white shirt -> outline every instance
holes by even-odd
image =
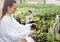
[[[24,25],[22,25],[17,22],[13,17],[10,17],[7,13],[2,19],[0,23],[0,42],[20,42],[20,39],[24,39],[26,37],[30,34],[30,25],[32,24],[28,25],[30,24]]]

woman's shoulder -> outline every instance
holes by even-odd
[[[4,15],[1,20],[1,22],[9,22],[10,21],[10,17],[8,15]]]

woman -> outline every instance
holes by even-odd
[[[2,10],[2,16],[0,20],[1,20],[0,23],[0,42],[20,42],[20,40],[25,38],[30,35],[30,28],[31,24],[27,25],[22,25],[17,22],[13,17],[12,14],[16,11],[17,5],[15,0],[5,0],[4,3]]]

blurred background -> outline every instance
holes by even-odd
[[[17,2],[17,9],[13,16],[14,16],[14,18],[21,24],[25,24],[23,25],[31,23],[35,23],[36,26],[34,27],[38,29],[36,30],[34,36],[31,37],[36,41],[34,42],[60,42],[60,0],[16,0]],[[0,0],[0,6],[2,6],[1,3],[2,5],[2,0]],[[2,8],[3,7],[0,7],[0,11]]]
[[[60,0],[17,0],[18,4],[24,4],[22,3],[29,4],[53,4],[60,5]]]

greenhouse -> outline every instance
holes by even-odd
[[[3,16],[3,17],[0,22],[0,26],[2,26],[0,28],[1,32],[0,30],[0,34],[2,34],[1,36],[0,37],[1,38],[3,37],[3,38],[4,39],[0,40],[0,42],[5,42],[6,38],[4,38],[2,35],[4,35],[1,33],[2,29],[1,31],[1,28],[5,26],[7,25],[6,24],[9,24],[7,26],[9,26],[10,28],[10,25],[12,29],[13,28],[14,30],[11,29],[10,29],[11,30],[12,34],[11,33],[9,34],[12,35],[14,32],[15,34],[15,35],[16,36],[11,36],[11,38],[10,38],[10,36],[8,38],[6,42],[7,42],[10,40],[8,39],[12,39],[9,41],[11,42],[60,42],[60,0],[16,0],[17,6],[16,4],[14,4],[18,7],[16,9],[13,5],[11,8],[9,5],[11,4],[8,5],[9,0],[7,0],[7,1],[6,0],[4,1],[5,0],[0,0],[0,7],[1,5],[0,10],[0,18],[2,13],[3,14],[4,12],[4,5],[6,4],[3,4],[5,1],[8,2],[7,3],[6,7],[7,5],[7,8],[5,8],[6,12],[5,14],[12,13],[12,11],[15,13],[13,13],[13,17],[12,17],[11,18],[12,18],[11,22],[13,23],[10,23],[10,19],[9,17],[9,22],[8,19],[5,15],[6,18],[5,18],[7,21],[6,23],[2,21],[4,20],[4,15],[1,16]],[[19,32],[21,31],[25,33],[24,31],[28,31],[28,33],[26,33],[26,35],[22,33],[22,35],[20,35],[21,37],[20,39],[19,34],[17,32],[21,33]],[[17,28],[20,28],[18,27],[21,25],[20,30],[18,29]],[[14,12],[13,10],[12,7],[16,10]],[[30,30],[30,35],[28,35],[28,34]],[[15,31],[14,27],[15,29],[16,27],[16,34]],[[13,18],[14,17],[16,20],[13,19]],[[9,29],[7,29],[7,32],[9,30]],[[4,31],[6,31],[6,30],[2,30]],[[6,33],[9,33],[10,31],[9,31],[9,32]],[[26,36],[25,38],[23,37]],[[15,1],[13,2],[15,3]],[[3,24],[5,23],[5,25]],[[17,24],[21,24],[19,25]],[[30,25],[30,29],[29,27]],[[18,35],[16,35],[17,33]],[[14,23],[15,22],[17,23]],[[19,40],[21,41],[18,41]]]

